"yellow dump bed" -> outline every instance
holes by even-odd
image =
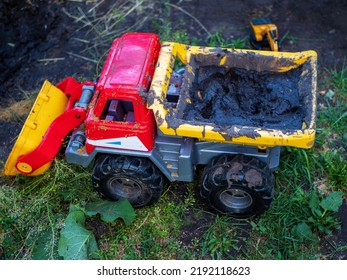
[[[175,43],[168,43],[164,42],[162,47],[150,91],[147,99],[148,105],[154,112],[159,130],[166,135],[173,135],[197,138],[203,141],[228,142],[238,144],[253,145],[263,148],[277,146],[291,146],[303,148],[309,148],[313,145],[315,136],[316,102],[316,72],[317,54],[313,51],[307,51],[294,53],[227,49],[191,46]],[[182,84],[178,88],[179,97],[178,102],[173,104],[168,98],[168,90],[175,65],[178,59],[185,65]]]

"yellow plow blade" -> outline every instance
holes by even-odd
[[[55,119],[64,112],[68,102],[68,98],[63,91],[62,91],[48,81],[45,81],[38,95],[29,115],[26,120],[11,152],[6,162],[4,169],[4,175],[15,175],[20,173],[16,168],[17,161],[22,156],[34,150],[41,142],[48,128]],[[33,172],[29,175],[34,176],[39,175],[45,172],[50,167],[51,161]]]

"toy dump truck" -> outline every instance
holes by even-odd
[[[244,217],[260,214],[269,207],[274,195],[274,171],[279,167],[280,146],[309,148],[313,145],[315,136],[316,98],[316,53],[312,51],[293,53],[227,49],[190,46],[177,43],[164,42],[161,46],[157,35],[144,33],[127,33],[113,42],[98,81],[79,83],[70,77],[56,85],[45,82],[6,163],[4,171],[6,175],[39,175],[46,171],[60,148],[65,137],[71,135],[65,153],[67,162],[86,167],[93,163],[92,181],[94,188],[111,200],[128,199],[134,207],[147,206],[159,198],[163,190],[164,180],[190,182],[195,179],[196,170],[200,165],[204,167],[200,182],[200,193],[210,206],[220,213],[238,217]]]
[[[276,25],[271,22],[268,18],[256,18],[258,19],[253,19],[250,23],[250,24],[252,31],[250,37],[250,42],[253,48],[259,50],[266,50],[278,51],[279,49],[278,36],[278,29]]]

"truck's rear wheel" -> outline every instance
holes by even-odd
[[[95,189],[101,193],[107,198],[111,200],[115,200],[128,199],[131,204],[135,207],[142,207],[150,204],[159,198],[162,193],[163,187],[163,177],[159,170],[148,159],[122,156],[102,155],[97,158],[97,159],[94,165],[92,181]]]
[[[203,174],[201,185],[201,194],[208,202],[211,207],[220,213],[236,217],[247,217],[263,213],[270,205],[273,198],[274,190],[274,175],[269,169],[266,163],[262,162],[255,158],[242,155],[224,155],[220,157],[213,159],[209,165],[207,165]]]

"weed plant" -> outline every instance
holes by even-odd
[[[13,179],[1,178],[0,199],[1,258],[6,259],[54,259],[58,258],[56,245],[59,239],[59,231],[67,214],[70,203],[86,202],[97,195],[90,189],[85,186],[89,186],[90,176],[87,170],[80,168],[71,166],[60,160],[56,160],[53,168],[43,175],[36,177],[28,177],[18,176]]]

